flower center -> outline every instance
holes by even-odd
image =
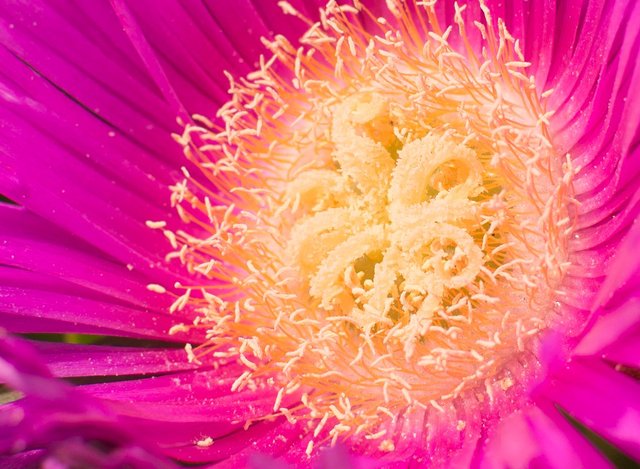
[[[506,271],[521,270],[522,264],[532,264],[531,259],[520,259],[517,252],[500,233],[508,228],[509,220],[505,193],[496,174],[484,170],[481,160],[474,150],[456,142],[453,136],[434,131],[418,138],[420,129],[411,129],[412,138],[403,137],[409,129],[394,126],[394,122],[404,120],[403,112],[378,95],[364,94],[349,97],[333,108],[330,140],[333,146],[333,160],[328,168],[303,171],[288,184],[288,193],[299,216],[292,227],[290,244],[294,262],[315,305],[330,315],[344,316],[347,321],[371,337],[386,329],[386,341],[401,341],[408,359],[434,323],[449,322],[451,313],[460,321],[458,310],[466,306],[478,309],[480,304],[493,302],[485,285],[498,283],[501,267]]]
[[[424,408],[442,406],[480,388],[493,399],[494,389],[504,393],[521,378],[510,372],[508,365],[532,350],[531,340],[553,320],[549,312],[555,298],[562,293],[562,278],[568,266],[566,246],[571,230],[571,163],[556,154],[547,129],[546,93],[538,92],[517,43],[499,20],[497,26],[483,3],[484,23],[475,22],[483,42],[472,46],[467,38],[464,8],[456,7],[456,47],[449,43],[453,28],[441,29],[432,2],[390,2],[391,19],[377,18],[363,7],[339,6],[331,2],[295,48],[282,36],[268,44],[275,56],[245,80],[231,83],[232,100],[217,113],[222,125],[197,115],[179,139],[187,156],[200,167],[214,189],[185,173],[185,180],[174,187],[173,200],[183,221],[195,224],[194,234],[165,232],[177,250],[172,254],[203,280],[177,298],[172,309],[192,307],[200,313],[193,325],[177,325],[174,334],[188,327],[204,327],[209,341],[189,353],[194,361],[209,355],[238,361],[247,369],[233,382],[233,391],[266,382],[274,391],[273,414],[311,421],[315,438],[359,436],[380,442],[380,449],[393,449],[392,428],[400,414],[419,422]],[[364,29],[359,21],[363,15],[377,25]],[[275,72],[276,60],[290,72]],[[284,4],[285,11],[301,17],[291,6]],[[454,422],[458,432],[466,425]]]

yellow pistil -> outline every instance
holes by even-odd
[[[201,313],[193,325],[178,324],[172,331],[178,333],[190,327],[204,328],[210,341],[189,351],[192,362],[212,357],[237,360],[246,370],[233,382],[232,391],[267,383],[277,392],[272,413],[291,420],[308,419],[315,438],[336,439],[360,434],[384,451],[393,451],[392,428],[397,414],[410,416],[429,406],[437,409],[466,392],[506,392],[518,383],[504,369],[549,322],[548,312],[567,268],[566,244],[570,232],[571,182],[574,172],[568,156],[556,154],[549,133],[545,96],[526,73],[528,64],[500,19],[496,23],[483,3],[485,23],[464,24],[462,7],[456,6],[457,47],[448,43],[454,26],[441,29],[433,2],[388,2],[393,19],[376,18],[358,2],[341,6],[332,1],[322,12],[320,22],[310,24],[297,49],[281,35],[267,45],[275,55],[245,79],[231,81],[231,100],[217,112],[220,125],[198,115],[179,138],[187,157],[203,171],[197,179],[186,172],[184,180],[174,186],[172,200],[182,220],[195,226],[191,233],[167,230],[164,223],[150,222],[149,227],[162,230],[175,250],[167,257],[179,259],[199,280],[191,286],[175,285],[185,292],[174,301],[172,311],[190,307]],[[472,26],[480,29],[483,44],[470,44],[464,31]],[[365,30],[358,19],[365,16],[378,25]],[[285,12],[303,18],[288,3],[281,2]],[[454,420],[451,424],[461,432],[466,422]],[[151,291],[163,292],[164,287],[150,284]]]

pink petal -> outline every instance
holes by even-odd
[[[172,372],[195,368],[196,364],[190,364],[186,359],[186,352],[181,349],[152,349],[132,347],[113,347],[107,346],[41,342],[31,342],[32,347],[42,355],[42,360],[56,377],[115,376],[140,375]]]
[[[635,380],[615,370],[596,359],[574,359],[562,373],[557,373],[544,392],[553,401],[577,420],[633,457],[640,459],[640,402],[637,398],[640,394],[640,384]]]

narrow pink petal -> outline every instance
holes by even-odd
[[[43,319],[39,318],[35,321],[22,315],[0,313],[0,326],[15,334],[60,334],[69,333],[99,335],[112,336],[133,337],[140,338],[136,334],[119,331],[110,328],[77,323],[71,323],[60,320]]]
[[[640,330],[636,329],[627,333],[626,333],[624,337],[619,339],[615,342],[603,350],[602,354],[605,359],[613,363],[620,364],[637,369],[640,369]]]
[[[640,243],[640,223],[635,222],[623,241],[618,246],[613,260],[607,270],[607,276],[603,283],[593,304],[593,310],[606,304],[614,295],[616,291],[622,287],[628,282],[637,282],[640,278],[640,270],[637,260],[637,248]]]
[[[188,362],[185,351],[181,349],[153,349],[130,347],[117,347],[60,343],[38,342],[31,342],[32,347],[41,354],[43,361],[56,377],[116,376],[139,375],[175,372],[194,368],[197,366]]]
[[[277,33],[297,39],[307,27],[303,22],[284,14],[277,2],[255,2],[248,0],[237,0],[232,8],[223,3],[214,1],[186,5],[179,2],[167,2],[159,11],[155,6],[155,2],[147,0],[135,1],[113,0],[112,5],[132,43],[154,79],[169,101],[173,103],[177,113],[186,119],[193,113],[211,115],[215,109],[228,99],[227,93],[228,81],[223,72],[228,71],[236,77],[244,76],[255,68],[260,54],[265,54],[266,50],[260,41],[261,37],[272,37]],[[294,1],[293,5],[299,7],[303,13],[307,11],[301,1]],[[153,9],[157,13],[152,16],[146,13]],[[311,11],[312,17],[317,16],[317,11]]]
[[[610,464],[594,447],[567,422],[553,406],[545,403],[544,410],[534,406],[512,415],[501,422],[495,433],[488,441],[485,458],[482,463],[482,467],[489,468],[509,467],[514,468],[541,467],[561,469],[571,467],[609,468]]]
[[[180,422],[243,422],[249,419],[258,419],[272,413],[272,409],[275,399],[275,391],[265,386],[260,386],[256,389],[248,389],[232,392],[230,388],[243,370],[238,365],[221,366],[218,370],[207,369],[170,374],[156,377],[82,386],[84,392],[99,399],[120,415],[146,419]],[[284,406],[296,404],[298,398],[289,396],[282,401]]]
[[[567,151],[581,169],[575,180],[577,198],[582,202],[577,211],[594,219],[592,212],[599,212],[640,170],[632,157],[634,150],[633,142],[639,131],[637,116],[640,68],[636,59],[640,49],[640,6],[635,2],[614,2],[603,7],[601,13],[587,14],[581,37],[585,37],[584,42],[595,41],[591,49],[580,46],[580,53],[567,66],[565,74],[556,85],[558,89],[551,99],[550,107],[557,110],[553,123],[557,142],[563,151]],[[601,8],[593,1],[589,7]],[[610,214],[605,212],[600,219]],[[623,173],[623,166],[629,169]],[[591,237],[586,232],[584,238]]]
[[[143,64],[138,60],[115,16],[104,2],[98,2],[90,8],[85,5],[75,7],[72,14],[61,12],[62,8],[54,7],[48,2],[39,1],[18,1],[0,7],[0,40],[11,54],[3,59],[5,66],[3,72],[14,78],[18,68],[9,57],[13,57],[34,70],[60,91],[66,94],[66,99],[80,103],[91,116],[105,121],[140,145],[158,153],[167,153],[166,145],[171,142],[169,132],[178,129],[174,114],[148,76]],[[176,151],[171,154],[174,161],[181,155]],[[22,85],[28,88],[29,83],[22,81]]]
[[[635,380],[615,370],[598,359],[580,359],[576,358],[561,373],[557,373],[544,392],[555,403],[588,428],[617,446],[630,456],[640,459],[640,402],[637,398],[640,394],[640,384]]]
[[[140,275],[133,265],[126,266],[107,258],[85,242],[66,233],[50,223],[19,207],[0,204],[0,235],[5,242],[0,245],[0,260],[6,265],[39,272],[43,274],[53,276],[78,285],[97,293],[96,298],[107,296],[136,306],[164,311],[168,310],[171,299],[151,292],[145,286],[157,280]]]
[[[195,332],[168,335],[169,329],[176,324],[176,317],[166,313],[134,308],[108,301],[100,301],[84,298],[78,287],[30,272],[0,267],[0,297],[3,301],[3,313],[22,317],[24,323],[37,325],[40,320],[51,320],[69,323],[69,330],[64,332],[74,332],[73,325],[79,324],[112,330],[117,335],[128,337],[145,337],[176,342],[183,342],[190,339],[197,343],[202,339],[202,335]]]
[[[543,403],[540,408],[532,408],[531,412],[527,413],[527,418],[532,433],[541,449],[548,467],[556,467],[561,468],[572,467],[609,468],[610,464],[606,459],[585,436],[581,435],[551,403]]]
[[[605,348],[613,344],[624,337],[628,334],[635,332],[640,328],[640,298],[631,298],[622,305],[612,311],[600,311],[598,315],[594,315],[592,323],[586,330],[586,332],[576,347],[574,353],[578,355],[597,355]]]
[[[182,446],[165,449],[167,454],[180,460],[192,462],[203,462],[220,461],[223,468],[243,467],[249,456],[254,453],[261,451],[269,453],[286,450],[289,445],[297,439],[303,430],[298,426],[290,425],[285,418],[281,417],[272,422],[266,421],[259,422],[246,429],[239,429],[235,432],[223,437],[216,438],[214,443],[205,447],[199,447],[192,443]]]

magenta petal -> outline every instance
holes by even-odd
[[[237,0],[231,9],[228,4],[215,1],[209,1],[185,5],[180,2],[166,2],[161,9],[156,9],[155,2],[146,0],[137,1],[115,0],[112,3],[125,31],[157,84],[183,118],[187,118],[194,113],[208,114],[228,99],[227,91],[228,81],[222,72],[229,71],[235,76],[243,76],[255,68],[259,55],[266,52],[259,37],[271,37],[276,30],[294,38],[299,38],[306,27],[302,21],[286,16],[276,2],[253,2],[249,0]],[[151,10],[155,11],[154,15],[146,14]]]
[[[582,168],[575,179],[574,186],[581,204],[579,208],[578,227],[571,245],[573,250],[608,250],[611,244],[616,245],[638,215],[638,194],[635,180],[640,169],[637,162],[637,145],[633,143],[638,134],[638,105],[640,68],[636,59],[640,50],[639,5],[635,2],[593,2],[588,3],[580,30],[580,36],[574,50],[557,56],[568,63],[558,69],[563,73],[548,86],[557,88],[551,99],[551,108],[558,108],[554,120],[555,132],[562,150],[570,153],[574,162]],[[608,269],[613,274],[608,286],[602,290],[597,304],[602,304],[612,292],[612,285],[621,285],[615,280],[629,274],[624,266],[613,266]]]
[[[632,44],[637,41],[639,30],[636,23],[636,4],[622,1],[607,3],[600,0],[587,2],[581,27],[576,31],[578,35],[573,47],[568,41],[569,49],[553,55],[558,62],[556,75],[548,78],[546,88],[556,88],[550,104],[553,109],[559,109],[553,124],[561,128],[571,123],[570,138],[580,137],[586,133],[587,122],[592,121],[592,110],[602,106],[606,106],[606,102],[617,96],[621,85],[625,69],[634,65],[634,55],[619,54],[620,39]],[[604,87],[604,77],[611,72],[616,75],[616,81]],[[566,18],[562,17],[563,25]]]
[[[0,204],[0,235],[4,241],[0,246],[0,261],[7,265],[38,272],[65,280],[96,292],[94,298],[110,297],[139,307],[152,308],[162,312],[167,310],[171,300],[149,291],[145,285],[154,281],[139,274],[133,266],[126,266],[105,257],[83,241],[73,237],[51,224],[22,208]]]
[[[129,37],[143,62],[156,83],[165,97],[171,104],[173,112],[175,116],[188,117],[188,113],[185,109],[181,101],[173,87],[169,82],[166,74],[138,26],[136,20],[131,14],[124,1],[114,0],[112,3],[114,11],[121,23],[125,32]]]
[[[0,326],[10,331],[15,334],[62,334],[66,333],[87,334],[111,336],[129,336],[138,337],[134,334],[122,334],[114,330],[109,328],[84,324],[72,323],[63,321],[44,319],[40,318],[36,321],[30,320],[26,320],[24,316],[2,313],[0,313]]]
[[[190,421],[180,422],[166,421],[152,418],[148,419],[141,417],[127,417],[121,416],[123,424],[129,428],[134,429],[135,432],[146,436],[161,448],[177,448],[196,447],[197,442],[206,438],[210,437],[215,439],[224,437],[228,435],[236,433],[243,428],[243,423],[218,422],[202,421]]]
[[[102,300],[95,300],[83,297],[82,290],[72,285],[30,272],[0,267],[0,297],[4,302],[2,313],[14,316],[22,316],[25,323],[35,323],[41,319],[68,322],[72,333],[71,325],[79,324],[112,330],[118,335],[129,337],[146,337],[176,342],[182,342],[190,338],[196,342],[203,341],[202,332],[195,331],[173,335],[168,334],[170,328],[176,324],[176,318],[167,313],[132,307],[114,302]],[[37,328],[37,323],[29,325]]]
[[[495,433],[489,440],[486,450],[486,457],[483,462],[483,467],[489,468],[506,467],[544,467],[560,469],[570,467],[581,467],[606,468],[610,467],[605,458],[558,413],[552,406],[545,404],[545,412],[537,407],[532,407],[510,416],[500,423]]]
[[[21,469],[42,467],[41,464],[46,455],[45,450],[32,450],[30,451],[23,452],[10,456],[0,456],[0,467],[7,469]]]
[[[488,440],[485,454],[480,467],[485,468],[504,467],[510,465],[514,467],[529,467],[533,465],[533,461],[541,457],[541,450],[530,431],[524,413],[518,413],[510,416],[500,424],[494,436]]]
[[[116,382],[95,384],[83,386],[84,392],[103,399],[133,404],[161,403],[170,405],[179,401],[185,404],[196,404],[202,400],[212,401],[221,405],[225,399],[241,394],[235,394],[230,391],[231,386],[242,370],[240,365],[232,363],[227,365],[222,365],[215,369],[207,369],[174,373],[168,375],[142,379],[128,380]],[[246,391],[246,396],[269,397],[276,393],[267,389],[263,390]]]
[[[568,120],[576,116],[578,111],[589,101],[591,88],[596,85],[604,67],[605,60],[613,45],[617,31],[622,22],[624,9],[621,1],[616,8],[605,8],[603,0],[576,4],[565,4],[569,13],[567,19],[562,14],[564,8],[556,2],[556,21],[562,18],[562,29],[558,28],[557,32],[554,36],[554,47],[548,76],[544,78],[545,88],[557,90],[550,99],[550,108],[560,110],[554,124],[560,126]],[[583,15],[581,29],[577,20],[576,13]],[[568,29],[564,29],[565,20],[568,24]]]
[[[183,349],[171,350],[157,350],[144,348],[126,347],[112,347],[106,346],[40,342],[32,342],[31,344],[43,357],[43,361],[56,377],[111,376],[142,375],[156,373],[166,373],[195,368],[196,364],[190,364],[186,358],[186,353]]]
[[[1,40],[4,46],[18,58],[39,72],[58,88],[68,94],[67,99],[81,103],[86,107],[85,112],[92,113],[132,136],[139,143],[161,151],[164,144],[171,141],[167,132],[176,128],[175,115],[171,113],[161,94],[154,86],[143,65],[137,58],[115,15],[106,2],[92,2],[92,6],[84,5],[68,6],[61,2],[35,0],[31,1],[14,1],[0,5],[0,22]],[[11,77],[17,64],[4,58],[6,66],[3,71]],[[180,156],[178,150],[173,155]]]
[[[637,398],[640,394],[640,384],[635,380],[615,370],[596,359],[574,359],[561,373],[557,373],[544,393],[577,420],[599,435],[610,441],[632,457],[640,459],[640,402]]]
[[[158,398],[152,399],[136,400],[136,389],[132,389],[128,400],[123,399],[113,400],[104,395],[105,403],[116,413],[123,416],[151,419],[158,419],[176,422],[199,421],[206,420],[210,422],[244,421],[252,419],[258,419],[271,413],[275,396],[269,396],[265,397],[247,392],[230,395],[222,398],[206,397],[198,399],[192,399],[185,403],[179,398],[184,398],[185,391],[181,390],[178,394],[170,395],[163,399]]]
[[[297,439],[301,432],[301,428],[288,424],[285,419],[281,418],[272,422],[259,422],[245,430],[241,428],[225,437],[219,437],[211,446],[200,448],[193,444],[172,448],[167,448],[166,452],[171,456],[180,460],[195,462],[222,461],[221,467],[243,467],[250,454],[260,450],[281,451],[287,447],[291,441]]]
[[[575,350],[575,354],[580,355],[594,355],[601,351],[606,347],[614,343],[630,333],[637,332],[640,326],[640,299],[636,298],[632,298],[622,305],[613,311],[601,311],[594,317],[592,326],[587,331],[578,344]]]
[[[614,343],[607,347],[602,352],[603,358],[613,363],[620,364],[636,369],[640,369],[640,331],[636,329]]]
[[[117,413],[128,417],[179,422],[243,422],[249,419],[258,419],[271,413],[275,397],[275,391],[268,387],[260,387],[254,390],[248,389],[232,392],[230,387],[243,370],[239,365],[230,364],[211,370],[206,369],[146,378],[83,386],[84,392],[102,401]],[[283,406],[296,405],[297,398],[289,395],[283,401]]]
[[[249,461],[244,465],[248,469],[291,469],[290,465],[282,461],[266,455],[266,454],[255,453],[248,458],[244,457],[243,461]],[[235,460],[226,466],[230,468],[238,467],[235,458],[231,458]],[[225,468],[226,461],[220,465]]]
[[[550,467],[564,468],[569,467],[609,468],[610,464],[604,456],[582,435],[549,403],[544,403],[538,408],[534,408],[527,416],[531,431],[545,456],[546,464]]]
[[[637,261],[637,248],[640,244],[640,223],[635,222],[624,239],[620,244],[617,249],[612,262],[607,270],[607,276],[602,285],[594,302],[593,310],[605,304],[612,298],[616,291],[630,281],[634,283],[640,280],[640,267]]]
[[[10,385],[13,388],[25,392],[37,391],[38,392],[47,392],[46,389],[31,388],[28,381],[24,381],[24,378],[49,379],[51,375],[48,369],[41,361],[36,353],[22,341],[8,336],[6,330],[0,329],[0,382]],[[25,376],[19,374],[23,372]]]
[[[175,467],[171,463],[153,454],[148,447],[138,445],[132,433],[105,407],[63,381],[52,379],[46,369],[41,366],[37,355],[22,341],[2,336],[0,340],[0,382],[6,383],[26,396],[22,399],[0,407],[0,451],[4,455],[18,454],[9,458],[8,462],[46,460],[55,467],[65,467],[71,463],[80,467],[129,467],[138,469]],[[105,451],[101,447],[110,449]]]

